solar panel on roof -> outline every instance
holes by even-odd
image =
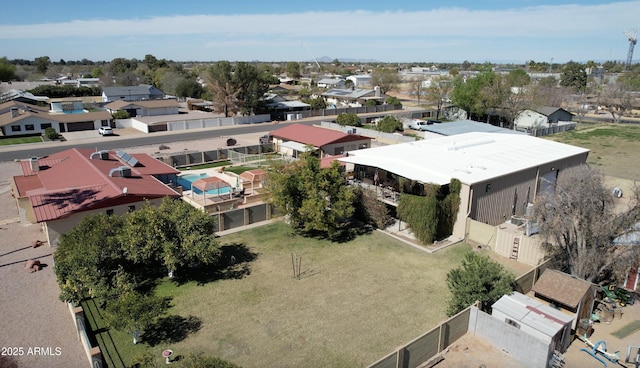
[[[135,157],[131,156],[129,160],[127,162],[131,167],[135,167],[136,165],[139,161]]]
[[[131,158],[131,157],[128,153],[124,153],[124,154],[121,158],[123,161],[128,162]]]
[[[116,154],[118,158],[122,158],[123,156],[123,155],[127,154],[123,151],[119,150],[115,152],[117,153]]]

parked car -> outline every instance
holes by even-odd
[[[414,129],[412,130],[426,131],[428,126],[433,124],[433,122],[429,123],[429,121],[427,121],[419,119],[412,119],[409,124],[409,128]]]
[[[111,127],[107,126],[103,126],[98,129],[99,134],[103,135],[113,135],[114,133]]]

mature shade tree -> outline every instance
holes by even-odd
[[[481,301],[481,309],[486,312],[490,313],[492,305],[505,294],[511,294],[514,289],[515,280],[514,276],[498,263],[492,260],[487,256],[472,252],[466,254],[460,266],[450,271],[446,276],[447,285],[452,295],[446,312],[448,316],[453,316],[473,304],[477,301]]]
[[[560,85],[568,87],[577,92],[584,91],[587,85],[587,75],[584,66],[580,63],[570,61],[565,64],[562,70],[561,76]]]
[[[423,77],[413,77],[409,82],[409,91],[410,93],[415,95],[416,96],[418,105],[420,104],[420,100],[425,91],[424,82],[427,80]]]
[[[138,61],[134,59],[117,58],[112,60],[109,64],[109,70],[111,74],[115,76],[121,74],[132,72],[136,69],[138,65]]]
[[[9,63],[6,57],[2,57],[1,59],[0,57],[0,81],[5,82],[10,81],[16,78],[16,74],[15,73],[16,69],[15,65]]]
[[[338,162],[334,161],[329,168],[320,168],[320,159],[310,154],[304,154],[301,160],[290,164],[282,165],[275,165],[269,172],[267,185],[270,195],[269,201],[282,213],[288,217],[292,226],[308,233],[319,233],[332,237],[339,234],[342,221],[351,217],[354,211],[354,205],[355,196],[352,188],[346,184]]]
[[[124,219],[116,216],[96,215],[86,217],[70,231],[62,235],[60,243],[56,248],[54,256],[55,262],[54,269],[60,289],[60,300],[78,302],[87,297],[109,298],[117,276],[123,275],[125,271],[121,266],[128,263],[125,258],[125,254],[117,236],[124,226]],[[127,280],[126,275],[120,281]]]
[[[300,78],[301,74],[300,69],[300,63],[296,62],[291,61],[293,62],[288,62],[285,67],[286,73],[289,78],[293,78],[295,79]]]
[[[319,96],[315,98],[305,98],[301,100],[303,102],[309,104],[311,109],[313,110],[317,110],[326,109],[326,101],[320,96]]]
[[[617,80],[608,84],[601,85],[597,95],[598,104],[605,107],[610,114],[614,123],[619,123],[621,118],[629,114],[636,105],[636,95],[640,86],[636,86],[639,82],[631,78],[627,77],[625,78],[620,78]]]
[[[108,325],[118,330],[129,333],[133,339],[133,344],[137,344],[139,338],[142,332],[150,326],[165,312],[168,307],[167,301],[157,296],[140,294],[132,292],[128,292],[121,295],[116,299],[108,301],[105,310],[105,318]]]
[[[269,84],[273,84],[279,81],[267,72],[258,68],[252,64],[244,62],[239,62],[234,65],[227,61],[219,61],[209,68],[205,74],[205,78],[207,85],[211,90],[213,98],[214,107],[217,111],[225,113],[225,116],[229,116],[234,113],[240,112],[244,114],[253,114],[261,111],[262,103],[261,99],[265,92],[268,91]]]
[[[336,121],[336,123],[342,126],[357,126],[355,127],[361,126],[361,121],[357,114],[353,113],[341,113],[337,116]]]
[[[431,84],[427,89],[427,96],[428,100],[435,104],[437,108],[436,119],[439,119],[441,112],[443,104],[450,99],[450,95],[453,89],[454,84],[452,78],[448,76],[437,76],[432,79]]]
[[[563,98],[562,87],[558,87],[558,82],[554,76],[550,76],[539,79],[532,88],[531,93],[531,107],[546,106],[560,106]]]
[[[372,71],[371,80],[372,85],[378,86],[383,94],[397,89],[401,79],[396,68],[384,67],[379,67],[381,68],[376,68]]]
[[[401,121],[390,115],[387,115],[379,121],[376,125],[376,129],[379,131],[389,133],[393,133],[397,131],[403,131],[403,124]]]
[[[500,103],[503,89],[496,87],[500,86],[496,84],[496,74],[492,71],[484,70],[474,77],[466,80],[461,76],[455,77],[453,85],[453,90],[451,94],[451,99],[454,104],[468,112],[470,116],[480,117],[484,115],[489,108],[494,108]]]
[[[176,96],[181,98],[185,98],[187,97],[199,99],[203,97],[204,89],[201,84],[194,79],[188,78],[189,79],[184,79],[180,81],[176,87]]]
[[[534,207],[541,235],[544,240],[547,254],[554,262],[554,267],[564,272],[588,281],[595,281],[603,275],[610,274],[623,276],[633,261],[638,260],[638,246],[616,245],[614,239],[631,231],[640,220],[640,209],[637,193],[632,193],[629,207],[621,211],[616,210],[612,191],[606,187],[603,174],[585,164],[572,168],[561,170],[558,174],[555,193],[549,192],[538,197]]]
[[[38,72],[39,73],[43,75],[47,72],[48,69],[51,64],[50,58],[47,56],[43,56],[35,58],[34,63]]]
[[[115,297],[127,291],[136,292],[147,289],[157,279],[168,272],[177,271],[198,263],[208,265],[215,264],[220,254],[219,246],[213,232],[214,226],[211,217],[184,202],[165,198],[158,208],[148,204],[124,216],[109,216],[102,214],[87,216],[69,232],[63,235],[54,255],[55,259],[55,271],[61,291],[60,300],[77,302],[87,297],[93,297],[105,300]]]

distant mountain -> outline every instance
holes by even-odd
[[[367,59],[345,58],[338,58],[326,56],[323,56],[316,59],[320,63],[332,63],[336,58],[339,62],[344,63],[376,63],[380,61],[373,59]],[[312,60],[308,62],[315,62]]]

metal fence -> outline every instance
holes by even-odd
[[[266,203],[257,203],[251,206],[229,210],[218,213],[214,213],[211,215],[217,217],[217,219],[214,223],[214,231],[216,232],[233,229],[269,220],[275,216],[276,214],[275,208],[271,205]]]
[[[231,155],[259,155],[266,152],[273,152],[274,148],[274,143],[268,143],[266,144],[228,148],[224,148],[208,151],[189,151],[166,154],[167,155],[155,155],[156,158],[173,167],[185,167],[203,164],[219,162],[229,160],[231,159]]]
[[[577,123],[574,122],[569,123],[559,123],[556,125],[551,126],[547,128],[527,129],[526,131],[529,135],[537,137],[549,135],[576,129]]]

